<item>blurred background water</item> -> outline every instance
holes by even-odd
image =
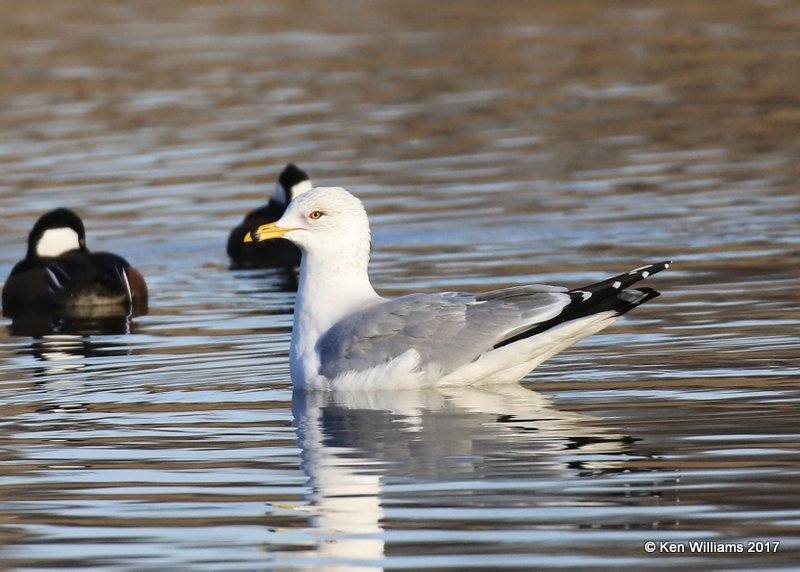
[[[79,0],[0,2],[0,280],[24,254],[26,235],[38,215],[55,206],[71,206],[85,218],[89,248],[118,252],[144,272],[151,290],[150,314],[132,321],[129,334],[17,336],[8,319],[0,323],[0,557],[4,569],[471,569],[596,567],[793,568],[800,557],[800,360],[800,223],[800,41],[800,6],[789,0],[606,2],[501,2],[172,0],[102,3]],[[545,363],[518,386],[383,394],[292,396],[287,357],[293,296],[276,270],[228,270],[226,235],[246,211],[266,202],[280,169],[291,160],[307,170],[316,184],[345,186],[364,200],[373,224],[373,282],[384,295],[451,289],[480,290],[536,282],[576,285],[670,257],[676,265],[649,282],[664,294],[611,328]],[[780,541],[776,553],[690,553],[688,540],[738,543]],[[679,543],[685,554],[646,553],[646,541]]]

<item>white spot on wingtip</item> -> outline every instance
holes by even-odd
[[[643,279],[648,277],[651,274],[647,271],[645,271],[641,273],[641,275]]]
[[[591,292],[583,291],[581,292],[582,296],[582,301],[585,301],[591,298],[592,297],[592,293]]]
[[[612,283],[612,288],[617,289],[619,289],[621,286],[622,285],[621,282],[617,281],[616,281]]]
[[[653,267],[653,265],[646,265],[632,270],[628,272],[628,275],[633,275],[641,272],[647,269],[649,269]]]

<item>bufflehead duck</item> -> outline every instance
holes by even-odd
[[[288,240],[276,240],[268,242],[244,242],[244,237],[263,224],[276,221],[281,217],[290,201],[312,188],[308,174],[291,162],[284,169],[279,177],[274,194],[266,205],[249,213],[240,224],[231,231],[227,245],[227,252],[235,267],[292,268],[300,265],[300,250]]]
[[[13,318],[48,315],[71,318],[92,318],[121,317],[146,313],[148,294],[146,283],[140,272],[134,268],[122,257],[109,252],[91,252],[86,248],[84,224],[77,214],[67,208],[58,208],[45,214],[38,219],[29,235],[26,257],[14,266],[2,290],[2,307],[4,316]]]

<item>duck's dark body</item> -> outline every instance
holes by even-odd
[[[290,164],[282,171],[278,182],[280,199],[271,198],[268,204],[247,214],[243,221],[231,231],[227,245],[227,253],[235,267],[284,268],[293,268],[300,265],[300,250],[288,240],[280,239],[264,242],[244,242],[244,236],[264,224],[278,220],[282,215],[293,196],[298,184],[309,183],[308,175],[294,164]]]
[[[7,279],[2,292],[3,316],[15,318],[26,316],[47,315],[75,318],[95,318],[114,317],[143,314],[147,311],[148,293],[146,283],[140,272],[134,268],[123,258],[115,254],[104,252],[92,253],[86,248],[83,225],[77,215],[67,209],[57,209],[41,217],[30,234],[27,257],[16,264]],[[42,256],[37,253],[37,245],[47,231],[56,228],[72,229],[79,238],[79,247],[53,256]]]

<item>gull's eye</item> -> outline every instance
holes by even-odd
[[[315,210],[311,212],[310,212],[308,216],[311,220],[316,220],[320,219],[323,215],[324,213],[320,210]]]

